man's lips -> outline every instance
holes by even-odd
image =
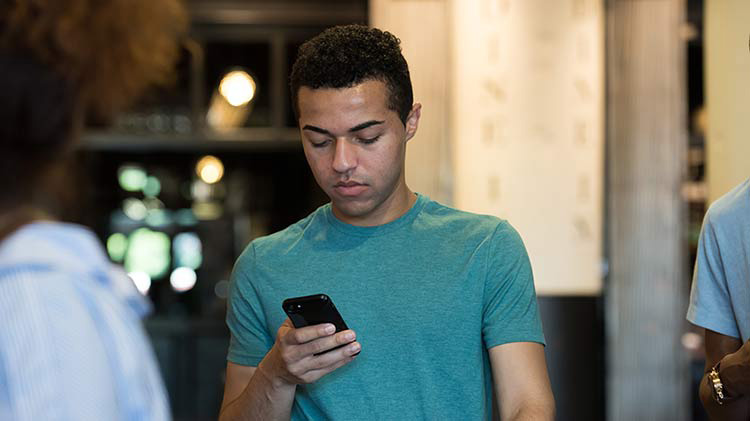
[[[358,195],[364,191],[367,187],[367,185],[355,182],[350,181],[348,182],[340,182],[334,185],[334,190],[339,194],[343,196],[354,196]]]
[[[359,185],[363,185],[363,184],[358,182],[352,181],[349,181],[345,182],[340,182],[336,183],[334,187],[350,187]]]

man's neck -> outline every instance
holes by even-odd
[[[390,204],[388,210],[379,215],[370,215],[364,218],[348,217],[339,213],[339,212],[334,206],[333,211],[334,216],[341,221],[351,225],[363,227],[372,227],[384,225],[394,221],[400,218],[407,213],[415,204],[418,196],[407,187],[405,194],[399,202],[402,202],[395,205],[395,206],[399,210],[394,212],[389,211],[394,207],[393,203]]]

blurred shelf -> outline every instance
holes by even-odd
[[[302,152],[302,147],[299,138],[299,131],[295,128],[243,128],[224,133],[219,133],[210,131],[191,134],[127,133],[111,131],[88,131],[84,135],[79,148],[89,151],[118,152],[151,152],[166,151],[181,152],[230,151],[253,152]]]
[[[193,23],[208,23],[219,24],[280,26],[303,25],[315,25],[323,27],[348,23],[367,23],[367,0],[276,0],[271,2],[255,0],[189,0],[187,4]]]

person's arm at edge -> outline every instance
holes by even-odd
[[[553,420],[555,416],[555,404],[548,374],[543,344],[529,342],[516,342],[496,346],[489,349],[489,353],[496,396],[500,410],[501,419],[517,421],[526,420]]]
[[[704,407],[712,420],[722,420],[727,421],[740,420],[745,421],[750,419],[750,397],[746,392],[750,387],[750,378],[746,374],[750,369],[750,342],[743,344],[740,339],[718,333],[705,328],[705,338],[706,360],[705,372],[700,384],[699,395]],[[720,377],[725,390],[730,399],[722,405],[718,404],[713,396],[712,387],[708,378],[708,374],[714,365],[721,360]]]

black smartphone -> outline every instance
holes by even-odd
[[[292,323],[296,328],[325,323],[331,323],[335,325],[337,333],[349,329],[330,298],[325,294],[315,294],[307,296],[285,299],[282,305],[283,309],[290,319]]]
[[[349,329],[330,298],[325,294],[315,294],[307,296],[285,299],[282,305],[283,309],[289,317],[293,325],[297,328],[325,323],[331,323],[335,325],[337,333]],[[314,355],[319,355],[345,346],[345,344],[325,351]]]

